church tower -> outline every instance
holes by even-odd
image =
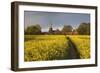
[[[51,33],[52,35],[53,31],[52,24],[51,24],[49,29],[49,33]]]

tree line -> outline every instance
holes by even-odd
[[[34,35],[48,34],[60,34],[58,35],[63,34],[61,35],[65,34],[69,34],[68,35],[73,34],[77,35],[75,34],[82,35],[90,35],[90,23],[82,23],[75,29],[70,25],[64,25],[62,29],[60,31],[59,29],[53,30],[52,24],[51,26],[50,26],[47,32],[42,32],[41,29],[42,29],[40,25],[38,24],[30,26],[25,29],[24,33],[29,35],[33,35],[36,34]]]

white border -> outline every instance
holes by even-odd
[[[19,52],[18,56],[19,60],[18,58],[19,66],[18,64],[19,68],[28,68],[43,67],[57,66],[70,65],[76,65],[91,64],[95,64],[95,10],[91,9],[86,9],[72,8],[67,8],[53,7],[35,6],[19,5],[19,23],[18,21],[19,25],[19,43],[18,41],[19,45],[19,49],[18,47]],[[55,61],[39,61],[35,62],[37,61],[33,62],[24,62],[24,12],[25,10],[30,11],[42,11],[57,12],[63,12],[78,13],[86,13],[90,14],[91,29],[91,35],[92,33],[91,38],[91,58],[89,59],[85,59],[71,60],[61,60],[57,61],[59,60]]]

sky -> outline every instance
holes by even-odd
[[[24,11],[24,21],[25,29],[29,26],[39,24],[41,26],[42,30],[42,32],[48,31],[49,28],[52,23],[52,26],[54,30],[58,29],[61,30],[62,29],[64,25],[70,25],[74,28],[77,28],[80,24],[81,23],[83,22],[88,23],[90,22],[90,14],[76,13],[68,13],[54,12],[47,12],[33,11]]]

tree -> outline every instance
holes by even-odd
[[[81,23],[78,28],[77,30],[78,34],[83,35],[90,35],[90,23]]]
[[[66,33],[65,34],[73,31],[71,30],[73,29],[71,25],[64,25],[63,30],[62,28],[62,33]]]
[[[54,30],[54,34],[58,35],[62,33],[61,32],[59,29],[55,29],[57,30]]]
[[[27,27],[26,31],[25,29],[25,34],[41,34],[41,26],[39,24],[35,24],[37,25],[34,25]]]

